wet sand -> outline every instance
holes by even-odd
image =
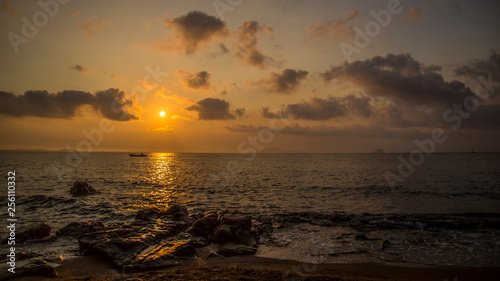
[[[306,264],[294,261],[269,259],[251,256],[241,257],[218,257],[205,260],[200,259],[188,261],[183,261],[177,266],[160,270],[135,273],[123,273],[113,267],[108,263],[94,256],[88,256],[70,260],[56,268],[58,278],[45,278],[38,276],[10,279],[14,280],[97,280],[101,281],[110,280],[291,280],[369,280],[373,281],[384,280],[434,280],[439,281],[496,280],[500,274],[500,268],[452,267],[438,267],[408,264]]]

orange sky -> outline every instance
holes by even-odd
[[[431,138],[433,129],[442,128],[449,138],[437,147],[437,151],[499,151],[500,105],[498,96],[500,76],[499,40],[500,6],[495,0],[473,3],[458,1],[331,1],[188,1],[40,1],[6,1],[0,2],[0,33],[4,35],[0,41],[0,110],[1,130],[0,149],[75,149],[98,151],[138,151],[142,145],[145,151],[185,152],[369,152],[381,148],[387,152],[409,152],[416,149],[416,140]]]

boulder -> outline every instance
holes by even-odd
[[[160,210],[159,210],[155,208],[143,208],[141,211],[140,209],[136,215],[135,220],[146,221],[146,222],[151,221],[155,221],[160,215]]]
[[[196,254],[196,251],[194,247],[189,243],[183,243],[185,244],[178,245],[174,248],[173,253],[173,255],[178,257],[191,256]]]
[[[187,231],[187,232],[193,235],[202,237],[208,239],[209,239],[211,235],[214,231],[217,224],[217,219],[212,217],[206,217],[195,220],[192,224],[191,226]]]
[[[178,204],[175,204],[171,206],[164,212],[162,212],[162,215],[171,217],[171,220],[176,221],[181,221],[190,222],[188,211],[186,206]]]
[[[23,231],[16,235],[16,241],[23,242],[28,240],[32,240],[41,239],[48,237],[50,235],[51,227],[46,223],[40,223],[30,227],[30,228],[24,231]]]
[[[57,277],[57,273],[55,269],[51,266],[47,264],[47,262],[41,259],[33,259],[27,264],[19,268],[16,267],[15,274],[9,272],[5,273],[0,276],[0,280],[7,280],[15,278],[30,277],[34,276],[41,277],[41,276],[46,277]]]
[[[83,195],[96,193],[97,191],[91,186],[86,182],[83,182],[75,181],[71,189],[70,188],[70,193],[74,196],[79,196]]]
[[[91,222],[73,222],[67,225],[56,232],[57,237],[66,236],[70,236],[77,237],[83,234],[95,232],[104,229],[104,224],[98,221],[95,221]]]

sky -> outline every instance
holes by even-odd
[[[407,0],[353,1],[259,1],[237,0],[193,1],[134,1],[2,0],[0,4],[0,149],[33,149],[91,151],[204,152],[252,153],[257,152],[362,153],[381,149],[386,152],[470,152],[500,152],[500,1],[415,1]]]

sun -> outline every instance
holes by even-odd
[[[161,111],[160,114],[161,117],[164,117],[165,116],[165,112],[163,111]]]

